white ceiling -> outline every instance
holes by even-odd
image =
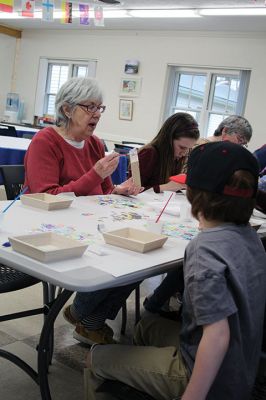
[[[77,19],[71,24],[61,24],[59,20],[51,22],[46,22],[39,19],[34,19],[30,18],[24,19],[3,19],[3,13],[0,13],[0,25],[3,25],[18,29],[64,29],[101,30],[167,30],[190,31],[219,31],[242,32],[262,32],[266,33],[266,16],[205,16],[198,18],[134,18],[112,19],[105,19],[104,27],[95,27],[93,22],[88,26],[79,25]],[[109,5],[97,0],[71,0],[78,2],[89,3],[92,7],[96,5],[102,5],[106,10],[115,9],[133,10],[136,9],[195,9],[210,8],[236,8],[259,7],[266,8],[266,0],[214,0],[216,1],[193,0],[121,0],[121,4],[115,5]],[[21,6],[21,0],[14,0],[15,6],[13,11],[19,11]],[[55,6],[55,10],[61,10],[61,0],[54,0]],[[41,9],[42,0],[35,0],[35,10]]]

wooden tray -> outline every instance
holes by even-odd
[[[162,235],[151,232],[141,230],[132,228],[124,228],[116,230],[107,232],[103,232],[103,236],[106,243],[116,246],[124,248],[130,250],[143,253],[162,247],[168,238],[167,236]]]
[[[20,198],[21,202],[25,205],[26,205],[43,209],[48,210],[54,210],[68,208],[74,200],[71,198],[61,196],[57,196],[46,193],[35,193],[37,194],[32,194],[22,195]]]
[[[67,238],[65,236],[54,233],[49,232],[47,233],[42,233],[27,235],[10,237],[9,240],[13,249],[18,252],[38,260],[42,262],[48,262],[61,260],[76,257],[80,257],[85,251],[88,246],[80,243],[79,241],[73,239]]]
[[[260,226],[261,228],[262,222],[255,219],[252,219],[252,217],[249,221],[250,224],[256,231],[259,230]]]

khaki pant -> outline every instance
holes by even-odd
[[[157,400],[170,400],[183,393],[188,382],[188,373],[179,350],[179,326],[178,322],[173,321],[157,317],[150,317],[140,321],[136,329],[134,340],[136,346],[124,345],[113,345],[97,346],[93,349],[92,356],[92,370],[86,370],[85,384],[86,400],[114,400],[109,394],[99,394],[95,395],[94,389],[102,383],[104,379],[118,380],[127,384],[152,396]]]

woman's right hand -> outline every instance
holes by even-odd
[[[93,167],[97,174],[103,179],[104,179],[109,176],[114,172],[118,165],[119,161],[119,154],[115,152],[113,152],[102,158],[95,163],[94,167]]]
[[[170,181],[165,184],[160,185],[160,192],[167,191],[171,191],[175,192],[184,189],[186,189],[186,184],[183,184],[177,183],[173,181]]]

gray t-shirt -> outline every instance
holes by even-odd
[[[202,326],[228,318],[230,329],[230,341],[229,348],[214,382],[207,397],[208,400],[245,400],[250,398],[250,392],[254,383],[257,368],[261,349],[262,330],[266,293],[266,254],[255,230],[249,226],[239,226],[232,224],[225,224],[218,227],[204,230],[188,245],[185,255],[184,270],[185,289],[183,303],[183,319],[181,337],[181,351],[188,368],[192,371],[199,343],[202,336]]]

